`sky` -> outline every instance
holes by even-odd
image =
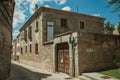
[[[31,17],[34,12],[34,7],[36,3],[39,7],[48,7],[57,9],[61,10],[65,10],[73,12],[77,12],[77,10],[79,14],[80,13],[96,16],[97,16],[101,17],[106,18],[105,23],[108,21],[109,21],[116,26],[117,26],[118,21],[120,21],[120,17],[118,17],[118,13],[119,15],[120,13],[119,11],[114,13],[110,12],[114,9],[114,5],[113,5],[109,7],[107,7],[108,5],[108,0],[15,0],[15,8],[13,20],[13,31],[12,36],[13,34],[13,41],[19,33],[19,30],[26,21]],[[78,6],[78,10],[77,8]]]

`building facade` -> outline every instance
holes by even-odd
[[[12,23],[13,17],[14,7],[15,3],[14,0],[1,0],[0,3],[0,80],[5,80],[10,76],[10,72],[11,58],[11,54],[12,52],[11,53],[12,49],[11,51],[12,47]]]
[[[12,44],[13,44],[13,46],[12,51],[13,49],[12,55],[11,55],[13,60],[18,61],[19,61],[20,49],[20,36],[19,34],[15,40],[14,40]]]
[[[109,67],[110,68],[114,66],[109,66],[114,63],[113,61],[113,63],[101,61],[101,59],[100,59],[96,62],[94,62],[97,57],[98,57],[96,53],[97,53],[101,54],[101,57],[107,58],[111,60],[111,56],[114,54],[110,54],[112,55],[108,57],[101,53],[105,51],[101,50],[104,48],[102,46],[98,46],[98,48],[100,48],[101,51],[99,53],[99,49],[96,49],[97,47],[97,43],[101,44],[96,40],[95,41],[93,40],[95,36],[95,40],[96,39],[96,35],[94,36],[94,34],[96,34],[104,35],[104,18],[97,17],[83,14],[76,13],[74,12],[64,11],[48,8],[42,7],[36,10],[35,11],[35,12],[27,22],[21,27],[20,32],[19,39],[21,40],[19,41],[20,47],[20,62],[26,64],[42,69],[53,72],[61,72],[66,73],[72,76],[77,76],[84,72],[87,72],[88,70],[92,71],[104,69],[104,68]],[[91,58],[92,56],[96,58],[90,62],[88,58]],[[94,67],[95,63],[101,64],[100,65],[100,67],[96,66],[97,67]],[[96,47],[92,47],[95,45],[96,45]],[[95,56],[93,56],[93,54],[94,52]],[[88,62],[90,64],[87,64],[87,60]],[[91,69],[88,68],[91,66]],[[106,52],[108,50],[107,48]],[[93,64],[90,63],[93,62]],[[101,65],[104,64],[106,65]]]
[[[17,40],[15,39],[12,44],[13,44],[12,49],[12,53],[11,58],[14,60],[16,60],[17,46]]]

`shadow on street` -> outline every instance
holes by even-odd
[[[50,74],[41,73],[33,72],[27,69],[17,65],[13,64],[11,64],[11,69],[10,80],[42,80],[43,78],[47,78],[47,77],[52,75]]]

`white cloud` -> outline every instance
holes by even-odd
[[[65,6],[67,7],[62,8],[62,10],[71,11],[71,8],[69,6]]]
[[[59,5],[65,4],[67,0],[26,0],[26,3],[24,1],[24,4],[28,3],[30,3],[29,6],[29,10],[32,15],[34,12],[34,8],[35,4],[39,4],[38,5],[45,3],[43,2],[54,2]],[[47,7],[48,7],[48,6],[47,5]]]
[[[46,5],[44,6],[49,8],[51,6],[48,5]]]
[[[23,0],[16,0],[15,11],[14,10],[13,23],[13,28],[16,28],[17,27],[19,23],[23,23],[25,20],[25,16],[26,18],[25,14],[25,10],[23,10],[22,6],[19,4],[22,3]]]
[[[54,2],[59,5],[64,4],[65,4],[67,0],[15,0],[16,3],[15,8],[13,20],[13,28],[17,27],[19,23],[23,23],[24,22],[26,17],[25,13],[28,9],[30,13],[33,14],[34,12],[34,8],[36,3],[37,4],[39,5],[44,3],[45,2]],[[66,7],[62,9],[65,10],[70,11],[71,10],[69,6]],[[51,7],[49,5],[45,5],[45,7]]]
[[[67,0],[53,0],[57,3],[56,4],[62,5],[60,4],[65,4]]]
[[[93,16],[100,17],[102,15],[100,14],[93,14]]]
[[[19,29],[20,27],[19,23],[20,24],[23,24],[25,22],[25,18],[26,20],[28,16],[26,15],[25,14],[25,13],[29,13],[29,11],[32,15],[34,12],[34,8],[35,4],[41,5],[42,4],[45,2],[54,2],[58,5],[60,5],[65,4],[67,0],[15,0],[16,3],[15,6],[14,14],[13,19],[13,29]],[[13,31],[13,37],[16,36],[17,31]],[[49,5],[45,5],[45,7],[51,7]]]

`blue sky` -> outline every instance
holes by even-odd
[[[120,12],[111,13],[111,12],[114,8],[114,5],[109,7],[107,7],[108,3],[107,4],[108,0],[15,0],[16,3],[15,8],[14,16],[13,21],[13,38],[14,40],[19,33],[19,30],[22,26],[30,17],[34,12],[34,6],[36,3],[39,7],[43,6],[47,7],[54,8],[62,10],[72,11],[73,12],[77,12],[77,5],[78,7],[78,12],[80,13],[87,14],[91,15],[98,16],[105,18],[106,18],[105,22],[109,21],[116,26],[120,18],[119,19],[118,14],[120,14]]]

